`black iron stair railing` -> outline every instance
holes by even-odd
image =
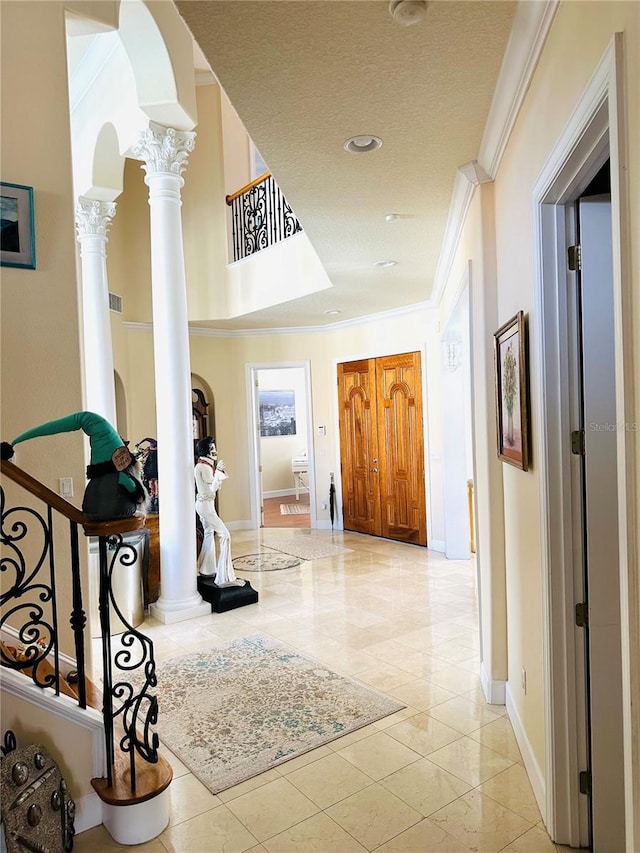
[[[303,230],[301,225],[276,182],[271,173],[267,172],[236,192],[226,196],[226,202],[231,209],[233,256],[235,261],[242,259],[285,239]]]
[[[136,559],[136,550],[122,535],[145,526],[144,516],[105,522],[92,522],[78,509],[10,462],[1,461],[2,474],[45,503],[45,517],[30,506],[7,506],[5,490],[0,486],[0,576],[3,582],[0,597],[0,626],[4,642],[0,644],[1,664],[12,669],[25,671],[40,688],[51,688],[59,695],[62,681],[60,663],[58,586],[67,578],[64,571],[56,573],[54,538],[54,518],[61,514],[69,522],[70,550],[71,613],[69,620],[73,632],[79,707],[86,708],[85,630],[87,621],[84,606],[80,566],[78,529],[81,525],[85,535],[99,538],[99,603],[103,666],[103,709],[107,773],[106,788],[111,788],[116,757],[114,739],[117,722],[120,751],[128,755],[131,793],[136,793],[136,755],[149,765],[158,763],[158,737],[151,728],[157,721],[157,699],[148,691],[157,685],[152,641],[128,623],[114,595],[112,580],[114,572],[126,570]],[[110,605],[125,625],[125,630],[119,639],[119,650],[113,654],[110,626]],[[8,654],[7,647],[13,641],[21,647],[18,657]]]

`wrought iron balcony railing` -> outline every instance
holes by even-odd
[[[234,261],[240,260],[289,237],[303,230],[299,222],[271,174],[267,172],[233,194],[226,196],[226,201],[231,209],[233,251]]]
[[[147,764],[158,764],[158,736],[150,729],[157,721],[157,698],[149,692],[157,685],[152,641],[128,623],[114,594],[112,580],[114,573],[126,571],[136,559],[136,550],[122,535],[144,526],[144,516],[104,522],[92,522],[78,509],[10,462],[1,461],[2,474],[45,503],[44,516],[30,506],[8,506],[4,487],[0,489],[0,528],[2,592],[0,596],[1,666],[26,673],[39,687],[72,695],[61,671],[59,634],[61,613],[59,589],[70,577],[71,611],[68,615],[74,638],[78,705],[87,708],[87,683],[85,657],[86,601],[83,597],[79,553],[79,526],[86,536],[97,537],[99,545],[99,608],[103,663],[102,710],[104,722],[107,776],[105,787],[111,788],[116,759],[115,740],[129,761],[130,792],[136,793],[136,757]],[[54,523],[61,517],[69,523],[70,565],[58,570],[55,564]],[[117,653],[113,653],[111,646],[110,610],[114,611],[125,626]]]

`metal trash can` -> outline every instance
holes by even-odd
[[[129,565],[116,564],[112,576],[112,585],[113,595],[124,618],[134,629],[144,621],[143,575],[148,564],[148,552],[149,530],[141,529],[123,535],[123,544],[132,545],[136,553],[136,559]],[[89,544],[89,589],[88,618],[91,638],[102,636],[99,611],[99,585],[100,581],[99,552],[99,539],[91,536]],[[110,635],[123,633],[127,628],[110,601]],[[107,549],[107,559],[109,560],[114,551]]]

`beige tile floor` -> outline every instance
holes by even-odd
[[[552,843],[544,828],[505,708],[486,704],[480,687],[475,569],[473,562],[447,560],[438,552],[355,534],[290,529],[286,535],[311,536],[351,548],[347,554],[303,563],[298,569],[245,574],[261,595],[257,605],[168,626],[148,617],[142,629],[154,640],[157,661],[256,632],[268,634],[405,703],[406,709],[214,796],[174,756],[164,751],[174,768],[170,825],[157,839],[134,848],[149,853],[360,853],[367,850],[382,853],[555,853],[565,849]],[[121,849],[101,826],[79,835],[74,848],[77,853],[108,853]],[[254,553],[282,530],[233,533],[233,554]]]

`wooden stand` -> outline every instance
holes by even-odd
[[[147,577],[144,587],[144,602],[145,608],[158,600],[160,587],[160,559],[159,536],[159,514],[148,514],[146,521],[146,526],[149,531],[149,561]]]

